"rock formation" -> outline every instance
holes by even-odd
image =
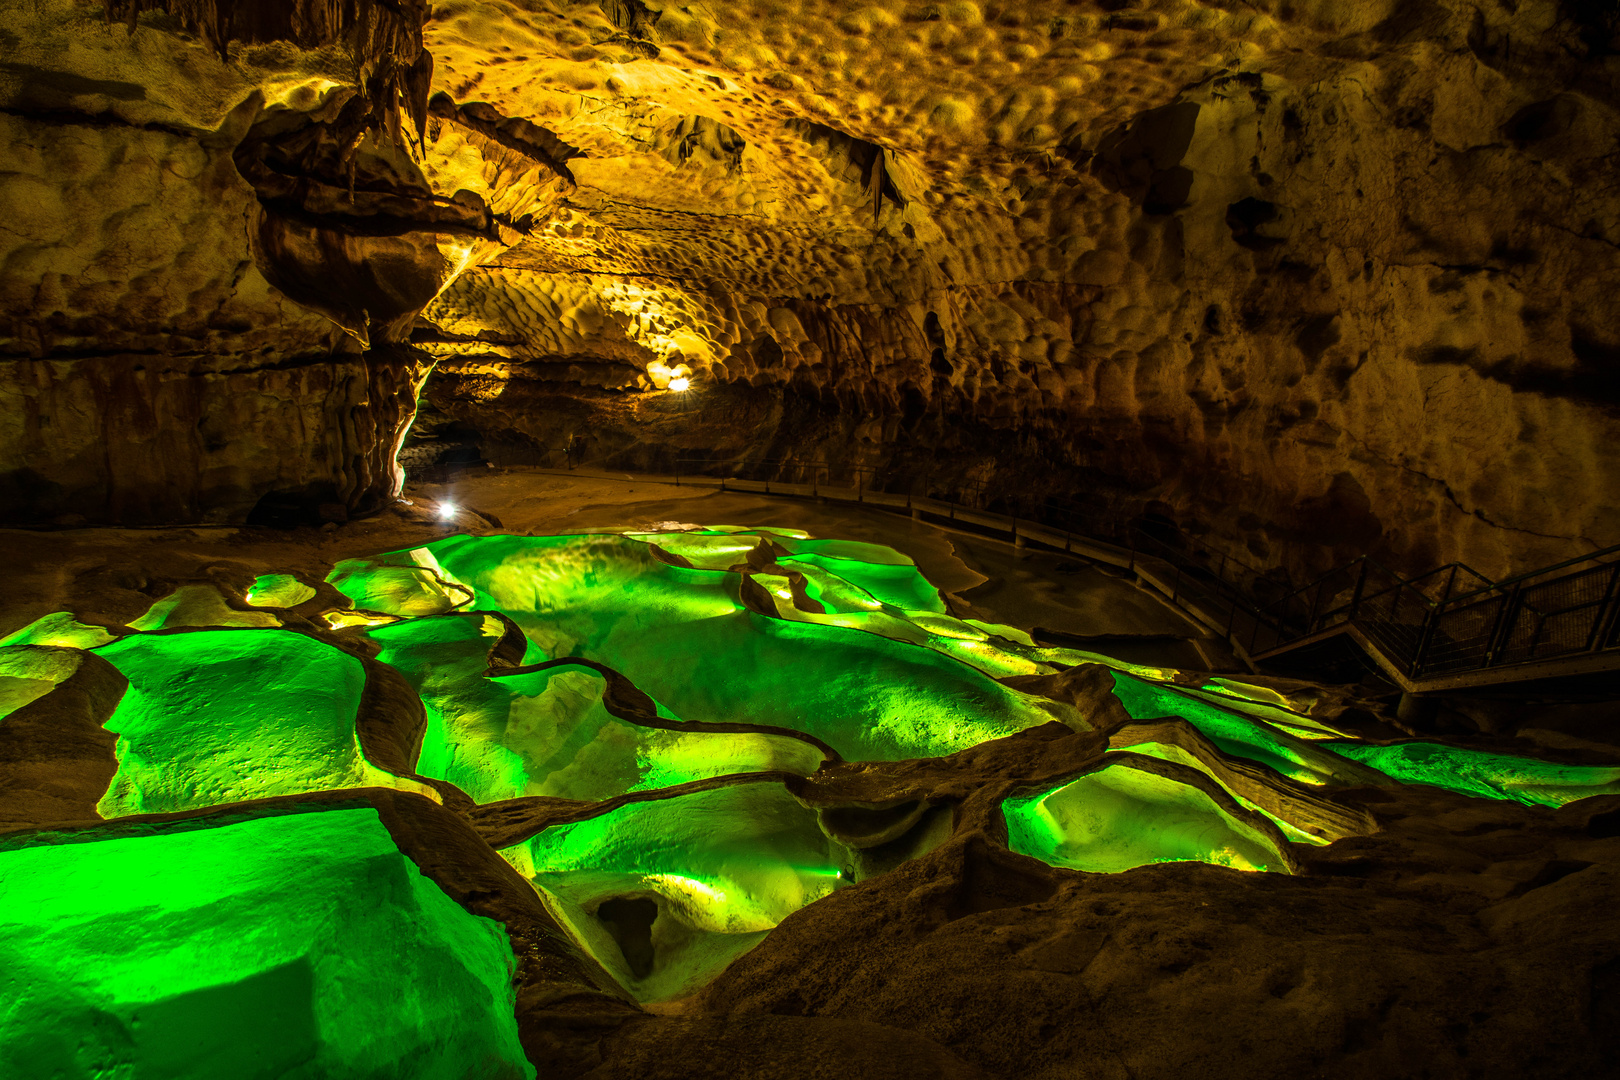
[[[516,464],[570,445],[592,460],[652,467],[689,453],[743,466],[774,459],[872,467],[894,488],[945,490],[975,481],[1087,502],[1103,532],[1146,509],[1178,521],[1233,557],[1301,572],[1367,551],[1414,569],[1459,557],[1491,576],[1620,540],[1613,458],[1620,206],[1615,199],[1617,17],[1600,2],[1127,3],[682,6],[644,3],[247,4],[225,9],[183,0],[44,0],[18,9],[0,37],[0,120],[6,145],[0,501],[10,522],[316,519],[372,510],[398,489],[394,456],[427,383],[413,464],[452,455]],[[672,411],[658,389],[690,376],[695,404]]]

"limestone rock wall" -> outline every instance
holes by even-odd
[[[287,45],[234,46],[224,59],[161,14],[144,15],[135,31],[108,25],[101,5],[55,2],[28,6],[0,39],[0,208],[0,522],[16,523],[243,521],[264,503],[278,521],[372,510],[397,493],[403,477],[394,459],[430,360],[402,345],[400,328],[482,249],[502,247],[494,213],[477,194],[439,195],[401,144],[358,127],[353,63],[339,49],[303,50]],[[461,146],[458,160],[424,162],[453,193],[487,164],[476,148]]]
[[[388,486],[390,429],[366,447],[287,441],[273,410],[211,400],[257,370],[255,395],[321,394],[355,376],[359,350],[412,346],[439,363],[411,462],[431,463],[439,435],[494,460],[529,460],[584,435],[616,462],[691,453],[879,466],[898,484],[982,482],[1032,498],[1079,498],[1116,524],[1151,507],[1232,554],[1304,574],[1365,551],[1412,569],[1459,558],[1492,575],[1620,541],[1620,470],[1615,463],[1620,266],[1620,22],[1608,7],[1560,0],[1477,6],[1449,0],[1271,3],[880,4],[753,0],[727,8],[457,0],[427,13],[409,91],[421,130],[370,131],[354,51],[274,42],[210,49],[160,10],[140,15],[134,32],[104,26],[99,4],[48,0],[6,32],[0,119],[17,165],[4,175],[3,364],[150,354],[209,402],[183,416],[231,416],[245,448],[280,446],[300,463],[230,463],[232,492],[195,480],[197,512],[230,518],[281,484],[331,483],[354,509]],[[41,434],[38,370],[14,367],[9,445],[3,462],[27,518],[48,519],[107,478],[49,462],[90,459],[106,406],[87,406],[76,451]],[[297,405],[309,430],[370,430],[352,411],[412,381],[367,365],[366,390]],[[696,389],[677,409],[663,389],[682,376]],[[224,467],[196,453],[176,474]],[[115,378],[86,374],[75,401]]]
[[[0,475],[0,522],[7,524],[117,522],[140,524],[257,520],[256,507],[271,516],[265,523],[292,523],[373,510],[398,493],[401,480],[394,453],[416,409],[416,396],[427,367],[414,355],[377,352],[315,357],[307,362],[260,362],[251,355],[172,357],[124,353],[76,359],[12,359],[0,364],[0,408],[8,469]]]
[[[605,447],[640,446],[645,460],[700,447],[756,458],[857,459],[907,483],[916,461],[1047,495],[1080,496],[1122,515],[1167,508],[1218,548],[1305,574],[1367,551],[1414,570],[1458,558],[1494,575],[1620,541],[1614,376],[1620,333],[1610,298],[1620,271],[1620,207],[1610,195],[1620,129],[1610,22],[1555,5],[1494,8],[1359,4],[1240,15],[1172,7],[1044,27],[1041,49],[1017,65],[1028,85],[968,104],[938,105],[911,131],[894,126],[917,105],[847,111],[843,125],[884,142],[881,178],[836,140],[817,141],[792,121],[765,132],[742,121],[805,100],[797,75],[780,80],[780,98],[722,112],[744,143],[730,164],[596,147],[570,215],[440,295],[425,317],[478,343],[449,347],[432,398],[441,415],[508,448],[522,431],[553,447],[586,430]],[[672,427],[654,405],[607,408],[602,392],[629,385],[640,367],[642,390],[694,371],[708,401]],[[961,30],[944,8],[896,14],[884,31],[981,72],[987,54],[965,61],[928,43]],[[848,15],[845,70],[885,69],[895,51]],[[960,81],[937,61],[864,89],[907,97]],[[1028,32],[1032,13],[977,11],[986,41]],[[618,95],[633,129],[660,146],[644,97]],[[1097,96],[1078,101],[1053,69],[1095,72]],[[549,121],[585,145],[586,116],[560,106]],[[701,216],[686,224],[665,208],[685,189]],[[1203,26],[1231,31],[1232,54],[1214,53]],[[1191,55],[1205,65],[1176,87],[1165,83]],[[782,178],[816,168],[814,196]],[[624,177],[633,161],[657,182]],[[745,438],[736,418],[767,425]]]

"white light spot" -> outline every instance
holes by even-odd
[[[670,380],[668,387],[671,391],[679,392],[687,390],[690,385],[690,379],[687,377],[678,377]]]
[[[453,518],[457,510],[455,504],[447,501],[439,504],[438,513],[439,520],[449,520]]]

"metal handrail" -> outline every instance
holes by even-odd
[[[1274,651],[1329,628],[1358,621],[1364,634],[1409,676],[1482,670],[1620,647],[1620,557],[1620,544],[1493,582],[1464,563],[1452,563],[1406,579],[1369,559],[1357,560],[1328,574],[1274,606],[1281,607],[1316,588],[1318,597],[1304,626],[1290,634],[1283,609],[1277,638],[1265,651]],[[1352,600],[1321,612],[1320,595],[1328,582],[1358,562],[1362,563]],[[1364,590],[1369,566],[1395,577],[1394,583],[1369,593]],[[1458,594],[1455,590],[1459,571],[1486,583]],[[1423,584],[1446,572],[1445,588],[1438,597],[1429,595]],[[1596,587],[1606,571],[1601,598],[1581,598],[1580,586]],[[1420,616],[1413,620],[1401,618],[1403,606]],[[1366,613],[1386,610],[1387,618],[1373,618]],[[1553,599],[1541,608],[1541,592]],[[1258,631],[1250,639],[1252,654]]]
[[[1472,592],[1458,595],[1455,599],[1461,601],[1477,595],[1519,584],[1551,572],[1612,556],[1620,557],[1620,543],[1580,556],[1573,557],[1561,562],[1506,578],[1496,582],[1489,582]]]
[[[1356,566],[1376,568],[1402,584],[1412,584],[1443,572],[1462,570],[1488,583],[1490,579],[1461,562],[1449,563],[1411,578],[1402,578],[1399,573],[1385,566],[1372,557],[1364,555],[1326,572],[1306,585],[1266,606],[1270,608],[1281,607],[1294,599],[1323,588],[1328,581]]]

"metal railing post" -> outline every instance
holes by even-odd
[[[1419,634],[1419,640],[1408,673],[1413,677],[1417,677],[1424,669],[1441,614],[1453,588],[1458,568],[1453,564],[1440,600],[1432,605],[1425,618]]]
[[[1515,584],[1499,612],[1493,626],[1485,659],[1481,667],[1489,667],[1494,665],[1500,652],[1505,648],[1517,619],[1517,612],[1522,584]]]
[[[1609,634],[1616,612],[1620,607],[1616,600],[1620,593],[1617,589],[1620,584],[1620,562],[1616,562],[1603,598],[1597,609],[1587,645],[1587,651],[1601,650]]]
[[[1360,569],[1347,615],[1347,622],[1353,621],[1356,617],[1363,594],[1368,573],[1368,560],[1364,555],[1360,560]]]
[[[1439,610],[1437,606],[1428,612],[1420,629],[1418,643],[1407,673],[1415,678],[1422,670],[1425,665],[1430,646],[1438,622]]]
[[[1326,581],[1324,579],[1319,581],[1310,605],[1306,619],[1305,630],[1306,635],[1314,632],[1316,628],[1316,619],[1321,606],[1322,595],[1326,587]]]
[[[1442,606],[1449,601],[1457,577],[1458,565],[1454,563],[1451,568],[1446,585],[1438,604]]]

